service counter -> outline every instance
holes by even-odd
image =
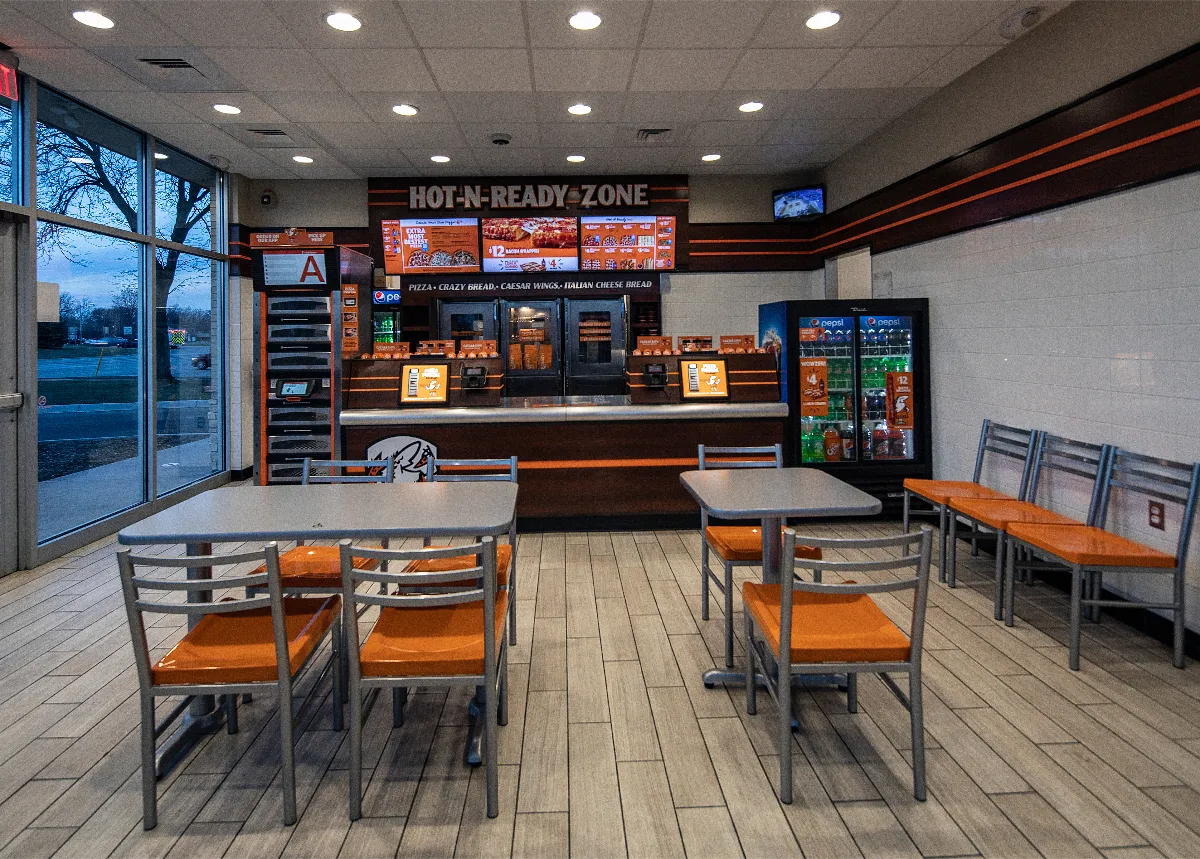
[[[697,467],[697,444],[724,446],[768,445],[781,442],[788,406],[780,402],[736,402],[635,405],[626,396],[506,398],[499,405],[464,408],[345,409],[340,416],[343,455],[348,458],[395,456],[399,470],[415,475],[423,458],[431,452],[441,458],[486,458],[519,457],[519,515],[529,517],[615,516],[694,513],[697,507],[678,482],[680,473]]]

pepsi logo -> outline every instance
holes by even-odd
[[[384,292],[380,291],[376,291],[374,294],[374,300],[377,302],[382,302],[384,299]]]
[[[867,321],[869,326],[874,326],[876,323],[876,319],[873,317],[869,317]]]

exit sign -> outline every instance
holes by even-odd
[[[19,100],[19,90],[16,70],[8,66],[0,65],[0,96],[15,102]]]

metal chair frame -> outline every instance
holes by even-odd
[[[1072,670],[1080,670],[1081,621],[1085,607],[1091,609],[1097,622],[1101,608],[1143,608],[1173,612],[1173,664],[1180,669],[1185,667],[1184,648],[1186,600],[1185,595],[1186,565],[1192,529],[1200,494],[1200,463],[1188,464],[1139,454],[1113,447],[1110,452],[1098,495],[1097,511],[1088,524],[1101,529],[1106,525],[1113,489],[1182,506],[1182,515],[1173,568],[1067,564],[1071,577],[1071,597],[1069,665]],[[1103,576],[1105,572],[1172,575],[1173,599],[1165,603],[1103,598]],[[1049,559],[1057,569],[1063,562],[1051,553],[1009,536],[1011,543],[1039,557]],[[1012,582],[1015,563],[1010,554],[1006,577]],[[1008,614],[1012,612],[1010,596]]]
[[[498,816],[498,747],[497,726],[507,724],[507,648],[502,634],[497,642],[494,622],[496,587],[496,545],[493,537],[487,536],[468,546],[398,550],[367,549],[353,546],[348,539],[340,543],[343,584],[343,624],[346,630],[349,669],[350,741],[349,819],[358,820],[362,812],[362,727],[371,704],[364,708],[362,689],[393,689],[393,698],[412,687],[474,685],[482,696],[482,713],[485,720],[484,751],[488,818]],[[479,675],[366,677],[361,674],[360,641],[355,609],[361,607],[429,608],[483,601],[484,673]],[[355,569],[353,558],[366,557],[382,562],[407,562],[459,557],[472,554],[477,555],[478,565],[469,569],[435,573],[392,573],[384,570]],[[360,581],[380,584],[380,593],[365,593],[355,590]],[[474,579],[471,587],[461,587],[460,582]]]
[[[1112,446],[1079,441],[1043,431],[1038,439],[1033,466],[1024,500],[1035,504],[1044,474],[1051,472],[1071,475],[1093,482],[1086,523],[1091,526],[1097,521],[1104,482],[1104,473]],[[949,584],[956,587],[957,547],[957,532],[959,521],[966,521],[975,533],[994,533],[996,538],[995,557],[994,616],[997,621],[1003,618],[1007,626],[1014,625],[1013,612],[1015,578],[1008,577],[1006,559],[1011,548],[1004,528],[992,529],[960,511],[951,509],[949,519]],[[1014,563],[1013,569],[1027,571],[1058,566],[1040,564],[1024,558],[1020,563]]]
[[[431,457],[426,460],[426,482],[472,482],[483,481],[516,483],[518,474],[518,458],[514,456],[508,458],[480,459],[451,459]],[[515,645],[517,634],[516,585],[517,561],[517,525],[515,517],[509,529],[508,540],[511,550],[507,589],[509,594],[509,643]],[[442,471],[442,467],[474,469],[481,470],[458,473]],[[430,540],[426,537],[425,545],[430,546]],[[493,471],[482,471],[487,468]]]
[[[1041,431],[1016,427],[985,419],[982,425],[971,482],[979,484],[986,456],[990,454],[1024,462],[1017,497],[1021,501],[1026,499],[1032,475],[1033,463]],[[910,534],[911,502],[914,495],[929,503],[932,509],[926,512],[936,513],[938,519],[939,551],[939,581],[954,586],[953,574],[947,572],[948,536],[948,505],[932,501],[905,487],[903,494],[903,531]],[[978,538],[983,533],[975,530],[970,533],[973,556],[978,554]]]
[[[725,628],[725,668],[730,669],[734,668],[733,595],[733,566],[760,566],[763,560],[730,560],[725,558],[708,542],[707,533],[710,521],[708,513],[701,507],[701,614],[703,620],[709,620],[709,605],[710,583],[724,596]],[[698,469],[702,471],[712,468],[730,469],[783,468],[782,443],[771,446],[718,447],[699,444],[698,449]],[[719,457],[740,456],[773,456],[772,460],[756,459],[729,460],[722,459],[710,465],[708,458],[715,455]],[[710,552],[722,560],[724,576],[720,578],[711,570],[709,558]]]
[[[923,634],[928,591],[932,530],[924,525],[919,532],[881,538],[853,539],[798,537],[793,528],[784,529],[781,582],[792,582],[792,587],[781,587],[779,653],[770,653],[765,640],[755,638],[755,624],[751,611],[745,611],[745,633],[749,660],[746,693],[747,714],[756,714],[758,681],[764,685],[778,706],[778,736],[780,752],[779,795],[783,804],[792,802],[792,711],[791,678],[795,675],[847,675],[847,704],[849,712],[857,713],[857,673],[877,673],[910,714],[914,795],[919,802],[926,799],[925,750],[923,716],[922,673]],[[912,618],[909,634],[909,660],[892,662],[847,662],[791,663],[791,644],[793,592],[858,595],[914,590]],[[796,543],[829,550],[906,548],[919,543],[918,553],[885,560],[845,562],[839,561],[795,559]],[[896,581],[866,584],[829,584],[818,581],[803,581],[796,576],[797,567],[816,573],[898,572],[915,567],[915,576]],[[889,674],[907,672],[909,680],[907,695]]]
[[[141,714],[141,754],[144,830],[151,830],[157,826],[157,791],[156,740],[188,707],[196,695],[222,695],[230,734],[237,733],[237,695],[276,690],[278,697],[282,751],[283,824],[292,825],[296,820],[294,745],[294,724],[302,721],[320,683],[315,681],[294,715],[292,690],[321,649],[320,641],[295,673],[291,673],[277,545],[273,541],[258,551],[226,555],[197,555],[175,558],[132,555],[128,549],[116,553],[139,683]],[[194,684],[154,684],[143,613],[188,615],[189,628],[205,615],[249,610],[265,607],[271,610],[278,672],[276,680],[246,683]],[[219,579],[158,579],[137,575],[137,566],[176,569],[266,563],[266,572]],[[264,588],[268,594],[214,601],[213,589]],[[184,696],[162,722],[155,722],[155,697]],[[333,674],[334,728],[341,731],[341,673],[335,670]],[[157,602],[144,598],[143,591],[184,592],[186,602]],[[335,618],[329,632],[332,650],[329,664],[338,664],[341,618]]]

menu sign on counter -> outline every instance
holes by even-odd
[[[718,359],[689,359],[681,361],[681,376],[683,381],[682,394],[684,399],[724,399],[729,395],[725,361]]]
[[[668,270],[674,268],[675,256],[675,218],[670,216],[606,216],[581,218],[581,270]]]
[[[400,398],[401,403],[445,403],[447,398],[448,380],[448,364],[404,364],[402,368]]]
[[[483,246],[483,270],[487,272],[524,273],[550,271],[578,271],[578,228],[575,218],[543,217],[526,218],[484,218],[482,224]]]
[[[479,221],[475,218],[420,218],[399,220],[383,220],[382,225],[385,273],[390,274],[406,274],[471,273],[481,271],[478,257],[479,239]]]

